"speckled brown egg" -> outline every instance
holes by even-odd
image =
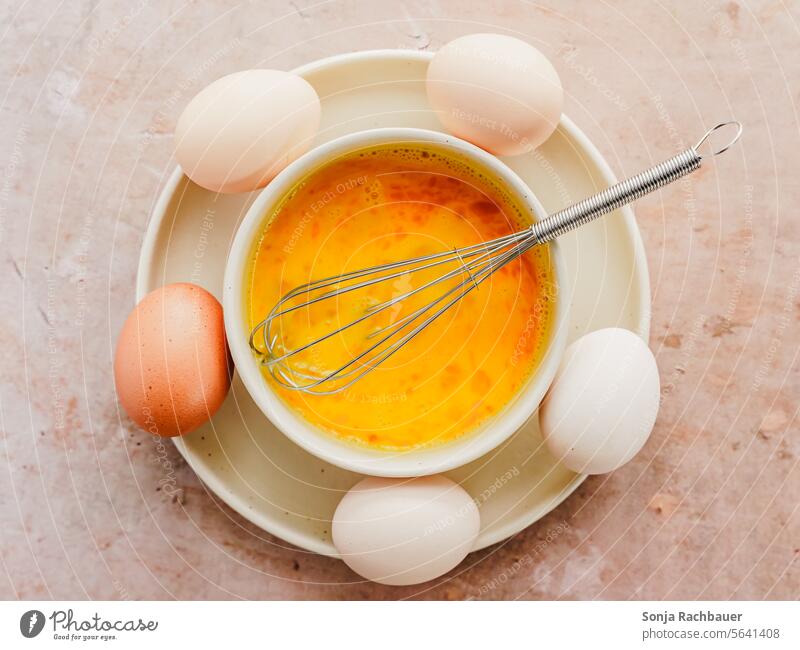
[[[176,283],[151,291],[134,309],[125,322],[118,341],[114,366],[117,395],[125,410],[136,423],[150,433],[168,437],[186,434],[210,419],[225,399],[231,380],[231,363],[226,341],[222,307],[214,296],[199,286],[187,283]]]

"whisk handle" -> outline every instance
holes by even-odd
[[[531,228],[538,243],[545,243],[641,197],[677,180],[698,169],[701,165],[702,157],[697,150],[714,131],[728,125],[737,125],[737,132],[734,138],[724,147],[714,150],[712,155],[717,155],[727,150],[741,136],[742,126],[739,122],[726,122],[717,125],[708,131],[696,145],[657,165],[554,214],[535,224]]]

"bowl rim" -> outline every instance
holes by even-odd
[[[223,309],[228,342],[236,369],[246,389],[265,416],[287,437],[313,455],[344,469],[372,476],[397,477],[421,476],[444,472],[469,463],[491,451],[511,437],[536,411],[552,381],[565,348],[568,311],[567,280],[564,262],[556,241],[549,244],[559,296],[555,303],[552,335],[546,351],[532,375],[505,409],[475,432],[441,445],[401,452],[390,452],[359,447],[318,429],[283,401],[264,378],[260,367],[249,346],[244,304],[247,268],[255,239],[261,234],[268,211],[301,179],[320,165],[338,156],[366,147],[399,142],[420,142],[431,143],[474,159],[504,182],[511,193],[537,218],[542,219],[547,213],[530,188],[500,159],[470,143],[445,133],[425,129],[402,127],[385,127],[346,134],[313,148],[288,165],[259,193],[237,228],[226,262],[223,286]]]

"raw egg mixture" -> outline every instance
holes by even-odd
[[[284,294],[303,283],[375,265],[437,253],[494,239],[526,227],[525,212],[485,172],[451,154],[428,145],[404,144],[351,153],[314,170],[284,197],[266,223],[263,235],[254,248],[246,303],[250,328],[259,323]],[[264,368],[265,375],[282,399],[313,425],[339,438],[375,449],[398,451],[445,443],[476,430],[510,403],[540,362],[550,335],[555,282],[548,247],[538,246],[492,275],[385,362],[344,391],[330,395],[313,395],[281,387]],[[287,350],[343,326],[374,306],[422,285],[445,271],[434,269],[399,277],[283,316],[279,328],[281,345]],[[315,373],[332,371],[370,345],[369,333],[398,321],[451,286],[429,289],[314,347],[297,360]]]

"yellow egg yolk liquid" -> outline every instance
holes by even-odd
[[[246,303],[250,328],[259,323],[283,295],[300,284],[362,268],[441,252],[492,240],[527,227],[525,213],[489,175],[469,163],[429,145],[405,144],[380,147],[345,155],[309,173],[266,218],[264,233],[253,249]],[[555,281],[548,246],[537,246],[495,273],[372,372],[339,394],[318,396],[283,388],[264,370],[265,377],[282,399],[313,425],[338,438],[375,449],[397,451],[442,444],[474,431],[506,407],[534,372],[545,351],[551,331]],[[290,349],[349,323],[370,307],[417,287],[454,267],[408,274],[283,317],[280,328],[283,345]],[[438,296],[454,284],[445,284],[390,308],[309,351],[298,361],[317,372],[331,371],[369,345],[369,331],[389,325]]]

